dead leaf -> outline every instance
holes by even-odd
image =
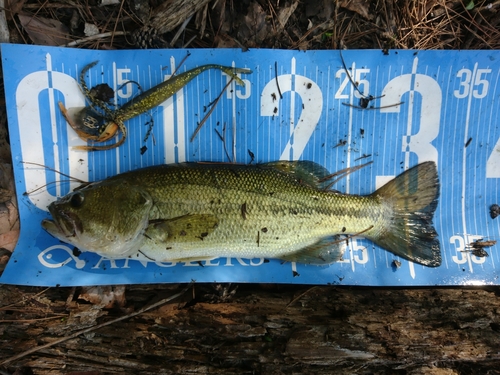
[[[12,252],[19,238],[19,220],[14,184],[12,165],[7,163],[0,163],[0,248],[5,248]]]
[[[17,243],[19,236],[19,230],[14,230],[1,234],[0,235],[0,247],[12,252],[14,249]]]
[[[19,14],[18,16],[21,24],[33,42],[38,45],[43,45],[56,46],[63,45],[69,42],[70,38],[68,32],[68,28],[60,22],[56,20],[40,17],[35,17],[31,15]]]
[[[100,307],[108,309],[114,307],[122,307],[126,304],[125,293],[125,286],[93,286],[91,287],[84,287],[78,298],[89,302]]]
[[[288,21],[291,16],[295,11],[300,1],[296,0],[290,6],[281,8],[278,13],[278,21],[276,33],[279,34],[283,31]]]
[[[245,46],[243,46],[240,42],[236,40],[232,37],[227,34],[223,33],[222,33],[214,37],[214,43],[217,49],[218,48],[240,48],[245,51],[246,50],[247,50]]]
[[[0,187],[0,203],[4,203],[10,200],[13,196],[13,191],[6,189],[4,189]]]
[[[0,247],[0,276],[5,268],[5,267],[9,260],[12,253],[6,249]]]
[[[371,2],[372,1],[364,0],[344,0],[340,2],[340,7],[347,9],[358,14],[364,18],[370,20],[374,18],[372,14],[369,13],[369,9]]]
[[[306,16],[309,20],[309,18],[317,17],[321,20],[326,20],[331,18],[334,11],[335,3],[330,0],[319,0],[321,1],[308,2],[305,4],[306,8]]]
[[[238,39],[242,41],[246,45],[260,45],[271,32],[272,24],[266,20],[266,13],[262,7],[256,2],[250,4],[247,15],[243,16],[243,21],[240,26],[237,33]]]
[[[87,36],[91,36],[99,34],[99,29],[95,24],[85,23],[84,30],[84,34]]]
[[[5,9],[7,20],[11,20],[15,14],[19,13],[26,2],[26,0],[8,0],[6,1],[5,2]]]
[[[7,140],[8,140],[7,123],[6,121],[0,121],[0,165],[6,163],[12,164],[11,163],[11,156],[10,145]],[[0,180],[0,186],[5,188],[4,184],[3,186]]]

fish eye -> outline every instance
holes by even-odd
[[[77,192],[73,194],[70,200],[70,203],[71,207],[76,208],[78,208],[82,206],[84,200],[84,196],[82,193],[78,192]]]

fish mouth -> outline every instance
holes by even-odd
[[[55,237],[61,239],[67,238],[76,237],[83,232],[83,229],[81,221],[76,214],[62,210],[52,202],[48,207],[50,213],[51,213],[53,220],[47,219],[42,220],[42,227],[48,232]]]

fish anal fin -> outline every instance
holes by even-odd
[[[218,219],[215,215],[207,214],[190,214],[170,219],[158,219],[150,221],[149,225],[145,231],[145,235],[156,243],[161,242],[165,243],[172,242],[190,242],[198,240],[199,241],[210,235],[218,226]]]
[[[286,256],[280,256],[280,259],[287,261],[315,265],[325,265],[337,262],[341,260],[346,248],[342,246],[342,241],[339,236],[330,237],[324,238],[315,243]]]

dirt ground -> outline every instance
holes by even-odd
[[[478,373],[498,374],[500,346],[500,288],[398,290],[325,288],[249,285],[208,285],[190,286],[187,292],[180,285],[154,286],[85,288],[35,288],[0,286],[0,374],[9,374],[206,373],[335,373],[461,374]],[[93,49],[184,48],[377,49],[500,49],[500,0],[319,0],[315,1],[251,0],[169,0],[63,0],[59,1],[7,0],[0,3],[0,41],[6,43],[38,44]],[[0,102],[0,268],[5,265],[15,245],[19,232],[3,93]],[[372,312],[371,318],[359,312],[360,307]],[[404,327],[407,320],[416,323],[410,328]],[[169,299],[179,292],[179,299]]]

